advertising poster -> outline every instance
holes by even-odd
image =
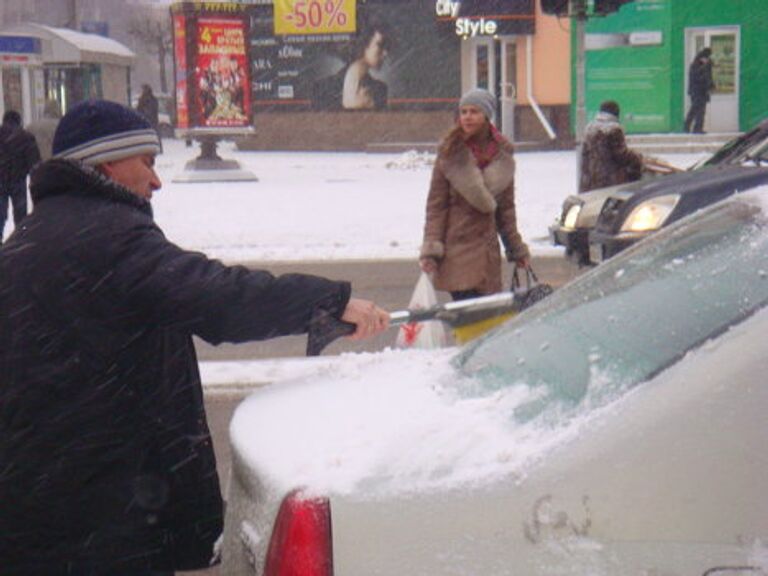
[[[250,89],[248,77],[248,63],[245,38],[246,34],[244,23],[240,18],[211,17],[200,17],[197,21],[197,55],[195,69],[196,94],[195,111],[202,127],[241,127],[249,125],[250,97]]]
[[[183,132],[193,132],[197,129],[205,129],[207,133],[233,134],[252,131],[251,118],[253,103],[248,39],[249,19],[246,5],[229,2],[177,2],[170,6],[174,36],[173,41],[175,68],[175,83],[177,128]]]
[[[187,74],[188,68],[186,44],[187,40],[186,33],[186,18],[184,14],[174,14],[173,19],[175,67],[176,113],[177,127],[181,129],[186,129],[190,127]]]
[[[356,32],[356,10],[357,0],[274,0],[274,34],[279,35],[296,35],[319,34],[352,33]]]
[[[400,0],[279,0],[273,4],[251,5],[250,10],[250,49],[254,111],[295,111],[303,109],[353,111],[412,109],[444,109],[454,106],[460,95],[460,38],[454,34],[445,34],[436,18],[434,2],[407,2]]]

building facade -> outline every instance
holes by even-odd
[[[224,110],[216,112],[216,89],[224,102],[249,101],[254,134],[240,141],[240,147],[252,149],[384,149],[422,144],[431,147],[451,128],[460,95],[471,87],[487,88],[499,98],[499,116],[495,119],[502,132],[515,141],[537,140],[562,144],[569,140],[569,32],[554,18],[541,14],[536,0],[342,0],[333,4],[335,11],[327,10],[328,3],[257,0],[248,3],[182,2],[172,5],[175,33],[177,102],[184,105],[178,116],[189,118],[191,129],[226,123]],[[222,18],[238,19],[246,14],[248,94],[223,89],[233,75],[221,69],[239,70],[239,47],[226,44],[237,34],[213,22]]]
[[[31,23],[20,23],[0,29],[0,114],[12,109],[21,113],[24,123],[28,123],[42,116],[46,101],[57,102],[59,110],[66,111],[73,105],[88,98],[104,98],[128,104],[129,100],[130,71],[135,55],[123,45],[111,39],[99,35],[87,34],[66,28],[57,28]]]
[[[768,12],[765,0],[697,0],[634,0],[606,18],[591,18],[586,27],[586,98],[587,118],[593,117],[602,100],[615,99],[621,106],[623,123],[629,133],[659,133],[683,131],[684,119],[691,102],[687,94],[689,65],[700,50],[708,46],[712,51],[714,86],[706,113],[704,131],[723,133],[746,131],[768,115],[768,68],[762,64],[768,59]]]
[[[23,23],[35,23],[57,28],[67,28],[83,32],[93,33],[113,39],[124,45],[136,55],[131,68],[131,95],[135,97],[140,91],[140,86],[145,83],[150,84],[156,93],[162,92],[162,73],[165,68],[166,85],[170,84],[172,64],[170,45],[171,34],[169,11],[170,0],[1,0],[0,5],[0,29]],[[168,48],[164,67],[160,61],[161,57],[153,42],[147,41],[146,36],[135,32],[145,29],[149,20],[153,29],[164,21],[164,30]]]

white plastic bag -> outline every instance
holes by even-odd
[[[409,348],[432,349],[446,346],[448,340],[445,327],[441,321],[434,321],[414,322],[401,325],[396,340],[396,346],[402,348]],[[415,310],[428,309],[438,304],[435,291],[428,274],[422,272],[417,283],[409,304],[409,310]]]

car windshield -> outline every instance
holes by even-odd
[[[714,165],[735,163],[739,163],[746,160],[753,154],[756,149],[765,148],[768,143],[768,130],[763,124],[751,130],[745,134],[731,140],[709,158],[701,165]]]
[[[537,390],[523,405],[515,408],[515,418],[521,422],[540,417],[560,418],[564,412],[603,405],[668,367],[688,352],[747,317],[768,301],[768,237],[764,215],[754,196],[748,201],[731,201],[714,207],[692,219],[677,224],[590,272],[469,347],[458,356],[457,363],[469,378],[460,392],[466,395],[485,395],[507,386],[524,385]]]
[[[749,149],[745,155],[743,161],[747,163],[758,165],[768,164],[768,136],[765,139]]]

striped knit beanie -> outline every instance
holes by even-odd
[[[103,163],[145,154],[157,155],[160,151],[158,135],[146,119],[137,112],[119,103],[103,100],[88,100],[75,106],[61,118],[54,135],[52,151],[55,158],[78,160],[93,166]]]

